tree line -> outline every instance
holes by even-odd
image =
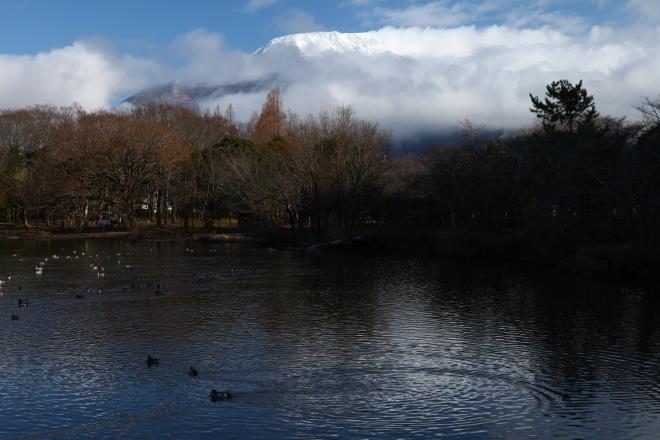
[[[114,224],[133,229],[143,219],[158,225],[176,224],[188,229],[194,226],[210,228],[220,218],[237,218],[257,229],[286,227],[294,239],[322,241],[348,237],[366,230],[455,230],[481,232],[526,231],[547,237],[562,235],[603,239],[656,238],[660,219],[660,100],[647,99],[639,104],[640,122],[599,115],[592,97],[581,84],[561,80],[548,85],[543,99],[530,95],[532,112],[540,119],[537,127],[493,139],[471,121],[463,122],[463,135],[452,144],[431,146],[419,154],[393,157],[390,153],[390,136],[374,123],[358,118],[349,107],[339,107],[304,118],[284,109],[279,89],[271,90],[261,110],[247,123],[236,123],[231,105],[223,116],[219,112],[200,114],[187,108],[156,104],[136,107],[128,111],[86,111],[78,106],[59,108],[41,106],[0,112],[0,213],[8,224],[44,224],[83,228],[98,226],[103,218],[111,218]]]

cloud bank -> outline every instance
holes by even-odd
[[[361,34],[316,34],[286,38],[272,43],[266,50],[251,54],[226,49],[222,35],[202,30],[195,30],[176,39],[171,46],[172,51],[185,55],[183,64],[175,68],[158,59],[143,59],[115,54],[100,45],[81,42],[47,52],[27,56],[0,55],[0,107],[12,107],[42,103],[67,105],[75,101],[88,108],[108,107],[145,85],[175,80],[222,84],[276,77],[284,87],[285,105],[300,114],[316,113],[322,108],[342,104],[352,105],[360,116],[377,121],[400,139],[441,132],[456,127],[457,121],[467,118],[493,129],[512,129],[531,125],[535,122],[529,111],[529,92],[542,96],[546,84],[557,79],[584,80],[586,88],[595,96],[597,107],[602,114],[636,117],[633,107],[644,96],[656,96],[660,91],[660,27],[640,26],[633,29],[618,29],[596,26],[578,35],[549,27],[527,29],[507,26],[462,26],[450,28],[390,27]],[[220,97],[201,103],[211,109],[233,104],[239,118],[248,119],[252,112],[259,109],[266,91]]]
[[[255,72],[271,73],[285,79],[288,85],[284,94],[285,103],[299,113],[317,112],[320,107],[349,103],[362,116],[378,121],[397,137],[407,138],[419,133],[428,134],[456,127],[458,121],[467,118],[493,129],[512,129],[532,125],[535,121],[529,110],[529,94],[543,95],[546,84],[556,79],[583,80],[595,99],[602,114],[637,117],[633,106],[644,96],[656,96],[660,90],[660,27],[626,31],[595,26],[583,35],[567,34],[550,28],[522,29],[500,26],[481,28],[469,26],[443,29],[427,28],[388,28],[361,34],[321,34],[323,38],[292,37],[277,41],[260,56],[246,58],[245,75]],[[243,98],[252,112],[257,98],[236,96],[225,97],[209,104],[227,105],[231,102],[246,113]]]
[[[97,41],[78,41],[69,46],[31,55],[10,55],[0,54],[0,108],[11,108],[37,104],[68,105],[76,102],[89,109],[109,106],[118,95],[132,91],[147,84],[151,75],[158,70],[158,62],[115,54],[107,45]]]

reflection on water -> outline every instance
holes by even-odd
[[[577,280],[553,280],[551,276],[499,266],[463,265],[417,259],[380,259],[338,255],[304,255],[231,246],[172,243],[133,243],[106,241],[44,242],[0,242],[0,278],[13,277],[2,288],[0,300],[0,438],[287,438],[424,438],[441,435],[474,438],[558,437],[563,438],[654,438],[660,430],[660,330],[657,318],[658,302],[647,292]],[[232,390],[231,401],[210,402],[210,389]],[[148,353],[161,359],[159,365],[148,368],[145,361]],[[186,374],[192,364],[200,372],[197,378]],[[18,298],[30,300],[28,308],[17,307]],[[34,268],[44,261],[43,275],[37,275]]]

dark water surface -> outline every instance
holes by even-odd
[[[70,439],[101,438],[141,439],[290,438],[426,438],[434,437],[483,438],[660,438],[660,304],[651,291],[554,277],[504,266],[464,265],[414,258],[365,258],[342,255],[308,255],[260,250],[240,246],[104,241],[43,242],[0,241],[0,279],[11,275],[0,296],[0,438]],[[208,395],[211,388],[233,391],[232,400],[211,403]],[[145,360],[148,354],[160,358],[160,364],[148,369]],[[17,308],[17,298],[30,299],[29,308]],[[34,270],[45,257],[49,257],[40,276]],[[194,364],[200,376],[190,378],[186,372]],[[105,276],[100,278],[90,265],[104,267]],[[87,288],[92,290],[82,298],[75,298]],[[155,295],[159,283],[163,294]]]

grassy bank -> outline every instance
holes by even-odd
[[[158,226],[146,223],[141,223],[132,229],[120,229],[105,231],[100,228],[87,228],[83,230],[76,228],[46,227],[19,227],[11,225],[4,225],[0,230],[0,239],[39,239],[62,240],[97,239],[140,240],[156,240],[161,241],[165,240],[231,242],[255,242],[255,237],[240,233],[230,228],[220,228],[209,231],[193,230],[186,230],[177,225],[165,226]]]

